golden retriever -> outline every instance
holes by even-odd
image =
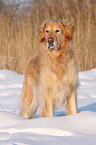
[[[77,113],[77,99],[76,92],[78,81],[78,71],[76,59],[74,54],[70,46],[70,42],[68,41],[72,40],[73,36],[73,31],[74,33],[75,28],[73,25],[66,21],[62,20],[49,20],[51,21],[46,21],[41,27],[39,32],[40,34],[40,40],[41,44],[42,42],[44,43],[43,48],[43,53],[33,59],[32,60],[29,65],[25,73],[25,77],[23,85],[22,98],[22,107],[20,112],[20,116],[21,115],[27,118],[33,118],[36,112],[38,107],[39,107],[40,111],[40,116],[43,117],[52,117],[54,114],[54,110],[56,106],[60,106],[65,104],[66,102],[66,106],[67,114],[73,114]]]

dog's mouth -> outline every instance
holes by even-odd
[[[56,46],[52,43],[53,44],[47,43],[47,48],[50,50],[54,49],[57,50],[59,48]]]
[[[50,37],[47,39],[47,48],[50,50],[54,49],[57,50],[59,45],[58,45],[57,41],[54,40],[54,38]]]

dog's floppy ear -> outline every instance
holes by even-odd
[[[72,40],[73,36],[73,31],[74,33],[75,27],[73,25],[66,21],[62,20],[61,23],[63,26],[65,30],[65,36],[67,40]]]
[[[40,28],[39,30],[40,38],[40,43],[44,42],[46,38],[45,30],[47,23],[47,21],[43,22],[43,23]]]

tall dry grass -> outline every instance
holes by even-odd
[[[74,34],[74,37],[72,41],[72,46],[77,58],[78,63],[80,72],[82,70],[87,70],[95,67],[96,69],[96,0],[35,0],[30,3],[30,8],[24,8],[21,12],[19,11],[17,15],[12,6],[11,6],[9,10],[6,9],[0,12],[0,69],[8,69],[13,70],[20,73],[24,73],[25,70],[30,60],[38,54],[42,52],[40,48],[41,46],[39,42],[39,35],[38,30],[40,26],[44,20],[55,19],[68,19],[69,21],[70,22],[76,26],[76,30]]]

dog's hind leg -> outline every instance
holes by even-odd
[[[25,80],[23,84],[22,97],[22,104],[21,108],[20,115],[26,118],[29,118],[30,106],[33,99],[32,91],[31,90],[29,86]]]
[[[31,103],[32,104],[27,104],[30,106],[27,106],[27,105],[23,103],[21,111],[20,110],[20,115],[26,118],[30,118],[29,119],[33,118],[37,110],[38,106],[38,104],[34,98]]]
[[[38,100],[34,97],[32,101],[29,109],[28,118],[31,118],[29,119],[33,118],[36,113],[38,106]]]

